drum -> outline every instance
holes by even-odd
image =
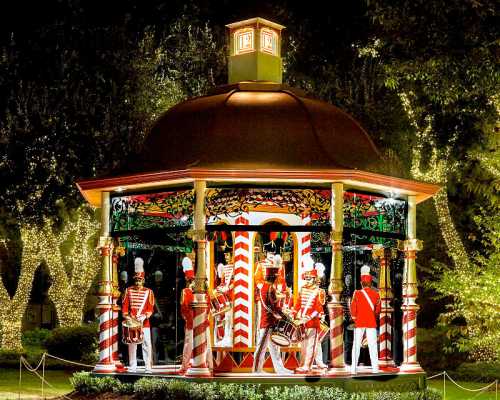
[[[122,326],[122,342],[125,344],[142,344],[144,339],[142,327],[142,323],[132,318],[123,321]]]
[[[229,311],[230,307],[230,303],[229,299],[225,294],[218,291],[214,290],[212,295],[210,297],[211,310],[212,316],[215,316],[226,312]]]
[[[320,326],[318,336],[318,342],[321,343],[326,337],[327,336],[330,329],[328,325],[323,321],[320,321]]]
[[[282,319],[278,320],[272,331],[271,335],[271,339],[276,345],[281,346],[289,346],[293,343],[303,340],[304,332],[303,326],[296,323],[291,319],[285,316]]]

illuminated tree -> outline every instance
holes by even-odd
[[[98,232],[98,225],[92,215],[86,210],[82,208],[77,211],[77,221],[70,221],[64,224],[63,229],[59,232],[55,232],[48,219],[39,232],[43,239],[39,239],[41,250],[38,257],[46,263],[52,282],[48,292],[50,298],[54,303],[58,319],[61,326],[76,326],[81,324],[87,294],[98,271],[100,265],[96,243],[96,236]],[[63,252],[63,246],[67,249]]]
[[[18,350],[22,349],[21,336],[22,320],[30,297],[33,281],[36,270],[40,266],[39,254],[41,250],[38,239],[40,232],[36,226],[21,226],[21,239],[23,246],[21,261],[20,275],[14,295],[10,296],[2,280],[0,278],[0,316],[1,348],[13,350]],[[5,240],[1,243],[5,246]]]

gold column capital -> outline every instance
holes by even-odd
[[[398,250],[406,252],[409,251],[418,251],[422,250],[423,246],[423,241],[418,239],[409,239],[405,240],[398,240],[397,244],[398,248]]]

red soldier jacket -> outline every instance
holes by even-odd
[[[140,315],[145,315],[146,317],[143,323],[143,327],[150,327],[149,318],[153,314],[155,303],[154,295],[152,290],[148,288],[135,286],[128,287],[124,294],[124,298],[122,304],[122,314],[124,317],[129,315],[134,318],[136,318]]]
[[[181,315],[185,322],[185,329],[193,329],[193,311],[192,304],[194,300],[194,296],[192,288],[183,288],[181,295]]]
[[[350,307],[351,315],[355,323],[356,328],[377,328],[377,317],[379,316],[381,309],[381,304],[379,292],[369,287],[359,290],[355,290]],[[366,293],[370,299],[374,307],[372,308],[362,291]]]
[[[276,289],[273,284],[267,281],[263,281],[261,289],[257,289],[257,300],[259,304],[260,314],[259,328],[266,328],[274,326],[276,324],[277,320],[274,314],[278,314],[280,311],[279,303],[278,299],[276,295]]]
[[[294,308],[297,318],[305,318],[309,320],[305,324],[305,328],[320,328],[320,316],[324,313],[323,306],[325,298],[321,293],[322,289],[314,288],[302,287],[297,298]]]

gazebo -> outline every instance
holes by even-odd
[[[423,372],[417,361],[416,335],[417,287],[415,257],[422,244],[416,237],[416,206],[436,193],[439,188],[435,185],[394,177],[378,172],[384,162],[369,136],[353,118],[341,110],[282,83],[281,36],[282,26],[260,17],[227,25],[230,39],[229,84],[215,88],[211,94],[186,100],[166,111],[156,122],[146,138],[141,153],[126,165],[127,170],[113,176],[79,181],[77,185],[87,201],[102,210],[100,245],[102,260],[102,276],[99,283],[100,357],[94,373],[130,374],[120,359],[120,297],[132,271],[134,258],[139,256],[145,260],[146,286],[153,288],[157,302],[152,321],[154,374],[192,379],[223,379],[249,377],[256,343],[255,273],[260,260],[270,251],[281,255],[287,284],[294,298],[303,284],[304,258],[310,257],[326,266],[324,286],[328,294],[325,311],[330,329],[324,348],[329,369],[321,374],[323,379],[350,378],[346,365],[350,352],[348,298],[359,285],[360,265],[369,264],[382,301],[379,335],[379,358],[383,375],[423,377]],[[194,347],[191,367],[179,377],[179,363],[183,340],[183,322],[179,315],[179,301],[184,282],[181,261],[188,253],[195,253]],[[215,333],[215,318],[211,314],[205,284],[210,292],[219,282],[218,266],[228,261],[234,266],[232,281],[233,292],[230,334],[221,341]],[[293,370],[300,362],[300,344],[281,347],[285,366]],[[271,373],[272,365],[268,359],[263,366]],[[207,361],[212,354],[214,362],[211,369]],[[304,375],[288,378],[305,381]],[[274,380],[268,375],[261,379]]]

